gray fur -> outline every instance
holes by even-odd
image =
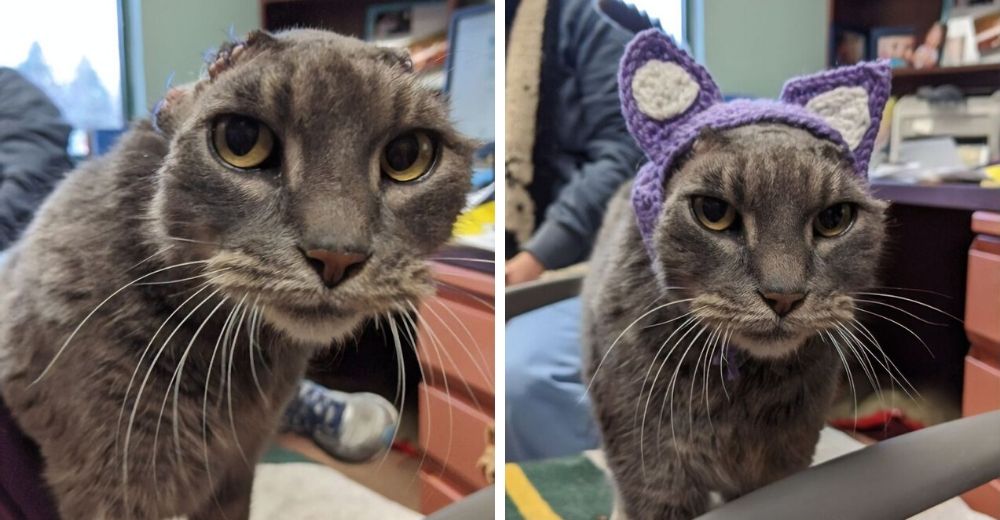
[[[818,334],[854,317],[852,293],[872,285],[883,239],[883,204],[872,197],[836,147],[801,130],[778,125],[754,125],[702,136],[666,186],[666,201],[653,235],[658,262],[654,267],[645,251],[628,198],[630,186],[623,187],[609,209],[584,286],[584,368],[619,500],[616,508],[631,519],[687,519],[707,510],[710,490],[729,500],[808,466],[836,386],[841,362],[835,349]],[[744,229],[716,233],[701,226],[692,214],[690,199],[693,195],[713,196],[733,203],[743,218]],[[811,221],[823,208],[840,201],[856,202],[860,212],[851,230],[836,238],[814,238]],[[756,291],[776,290],[809,292],[802,306],[780,320]],[[739,351],[739,376],[729,381],[720,358],[729,338],[728,348]]]
[[[63,518],[160,518],[185,514],[192,518],[247,518],[254,466],[315,350],[350,337],[362,320],[392,312],[428,293],[432,285],[422,258],[445,242],[468,189],[472,144],[453,132],[444,101],[417,85],[404,55],[326,32],[303,30],[273,35],[253,33],[246,42],[225,45],[209,68],[209,78],[171,91],[156,116],[157,129],[148,121],[137,122],[109,155],[81,166],[51,196],[0,272],[0,391],[22,429],[39,444],[46,465],[45,476]],[[255,117],[272,128],[282,148],[280,168],[247,173],[224,166],[213,154],[208,134],[215,116],[233,113]],[[440,137],[441,151],[435,170],[415,182],[396,184],[380,175],[379,154],[388,140],[409,129],[426,129]],[[357,249],[372,253],[362,270],[334,289],[327,289],[297,248]],[[173,391],[169,383],[183,363]],[[98,304],[122,287],[105,305]]]

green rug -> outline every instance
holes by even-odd
[[[596,520],[609,518],[612,507],[612,493],[604,473],[588,456],[580,455],[571,457],[506,465],[505,506],[506,520],[551,520],[555,519],[578,520]]]

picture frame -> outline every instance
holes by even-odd
[[[366,12],[365,31],[365,40],[387,45],[405,46],[438,33],[443,33],[447,30],[449,19],[447,2],[443,0],[413,0],[369,6]]]
[[[878,27],[871,30],[869,38],[869,59],[888,59],[892,68],[905,68],[910,66],[913,54],[918,44],[914,28],[906,26],[898,27]]]
[[[832,30],[831,39],[830,54],[828,59],[831,66],[838,66],[853,65],[869,59],[869,50],[868,35],[866,31],[860,28],[835,25]]]

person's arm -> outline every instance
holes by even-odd
[[[621,185],[634,175],[641,159],[641,153],[628,132],[620,110],[617,84],[618,64],[631,35],[608,21],[597,12],[589,1],[576,2],[564,12],[560,28],[567,34],[559,36],[568,40],[560,46],[572,53],[571,61],[576,68],[575,80],[580,94],[578,115],[572,120],[558,123],[575,125],[586,138],[585,154],[577,170],[564,176],[571,179],[548,208],[544,221],[523,249],[546,269],[563,267],[583,260],[588,256],[601,223],[609,199]]]
[[[66,149],[70,128],[63,120],[58,109],[38,88],[13,70],[0,68],[0,251],[10,245],[30,221],[37,208],[57,183],[71,167]]]

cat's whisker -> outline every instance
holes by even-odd
[[[429,401],[430,397],[427,383],[426,375],[422,361],[420,361],[417,346],[415,324],[411,318],[404,312],[400,315],[403,316],[403,329],[407,336],[412,350],[417,357],[417,365],[421,377],[421,381],[425,383],[422,387],[425,401]],[[433,425],[432,414],[427,414],[427,438],[433,438]],[[421,450],[421,456],[414,479],[426,462],[427,454],[427,450]],[[432,378],[431,384],[433,384],[433,371],[430,371]],[[400,409],[400,416],[402,413],[402,409]],[[410,480],[412,485],[413,479]]]
[[[649,329],[658,327],[672,323],[678,320],[691,314],[702,310],[707,308],[703,306],[691,310],[676,317],[660,322],[644,326],[643,329]]]
[[[915,400],[920,397],[920,393],[905,376],[895,363],[892,361],[881,347],[875,337],[865,328],[863,324],[853,317],[848,324],[870,342],[871,347],[879,351],[882,355],[882,359],[880,363],[890,377],[892,382],[897,386],[911,399]],[[914,394],[911,394],[909,390],[913,390]],[[861,343],[861,337],[857,340]],[[896,374],[892,374],[894,369]],[[904,386],[903,382],[907,383]]]
[[[631,323],[619,334],[605,353],[590,377],[590,381],[586,387],[585,395],[589,395],[592,384],[601,368],[611,352],[628,331],[637,323],[648,316],[659,310],[674,305],[694,300],[691,298],[686,299],[677,300],[660,305],[648,311],[637,318]]]
[[[698,374],[701,370],[703,359],[707,359],[708,352],[713,341],[717,329],[712,329],[702,344],[694,363],[694,369],[689,386],[689,395],[688,410],[689,428],[688,437],[690,443],[694,430],[693,426],[694,422],[694,390],[696,386]]]
[[[249,311],[249,306],[245,306],[241,314],[237,325],[229,342],[229,349],[228,366],[226,376],[226,398],[228,410],[228,417],[233,439],[244,462],[249,469],[253,467],[243,448],[240,442],[236,427],[232,403],[232,374],[237,342],[244,322]]]
[[[144,282],[135,284],[135,286],[145,286],[166,285],[178,283],[210,277],[217,274],[231,270],[229,267],[216,270],[210,271],[193,276],[175,280]]]
[[[449,314],[462,329],[473,344],[484,369],[491,365],[485,356],[483,350],[474,336],[465,324],[449,306],[432,299],[428,302],[435,302]],[[489,370],[486,370],[487,381],[492,385],[494,382],[494,378],[492,374]]]
[[[169,251],[175,246],[169,245],[158,250],[152,254],[129,267],[125,272],[129,272],[143,264],[151,260],[156,257]]]
[[[672,338],[677,334],[683,331],[688,325],[697,320],[697,316],[691,316],[695,311],[693,310],[681,316],[690,316],[676,328],[672,331],[662,343],[655,353],[647,369],[636,401],[636,405],[633,416],[633,427],[635,427],[639,419],[639,409],[642,402],[642,396],[645,392],[646,384],[653,372],[653,368],[657,366],[657,360]],[[664,362],[677,346],[675,343],[665,357]],[[648,398],[646,406],[648,407]]]
[[[464,352],[479,374],[486,381],[492,384],[493,379],[487,372],[488,363],[483,356],[482,352],[474,338],[465,325],[452,313],[455,318],[456,322],[460,324],[465,331],[468,337],[475,343],[476,349],[483,364],[481,365],[472,354],[468,347],[458,336],[454,331],[431,306],[430,302],[434,302],[434,299],[428,299],[424,308],[428,310],[449,333],[454,339],[456,343]],[[438,304],[443,307],[451,312],[445,304]]]
[[[715,354],[720,348],[723,331],[720,326],[716,326],[714,332],[715,336],[715,340],[707,357],[703,377],[703,383],[704,401],[706,408],[706,413],[710,427],[713,433],[715,432],[714,424],[711,417],[711,406],[709,396],[709,371],[711,367],[711,363],[716,359]]]
[[[446,257],[434,256],[428,259],[431,261],[435,261],[437,260],[444,261],[471,262],[490,264],[495,264],[495,260],[475,258],[469,257]]]
[[[495,308],[493,304],[474,293],[456,285],[436,279],[432,281],[435,286],[442,287],[458,292],[468,297],[490,309],[490,311],[495,311]]]
[[[902,308],[897,306],[878,301],[858,298],[854,298],[854,301],[888,307],[896,310],[926,324],[936,326],[947,326],[944,323],[932,322]]]
[[[127,478],[128,472],[128,456],[132,432],[133,427],[144,390],[148,383],[153,370],[160,358],[167,348],[171,340],[192,315],[214,295],[221,291],[221,287],[211,293],[191,310],[177,325],[164,341],[160,348],[152,359],[137,392],[127,426],[125,440],[123,463],[123,473]],[[156,475],[155,469],[156,459],[154,452],[152,460],[154,468],[154,475]]]
[[[444,345],[433,330],[430,323],[420,314],[415,306],[412,302],[405,302],[409,305],[420,322],[424,325],[425,329],[430,336],[433,342],[440,346],[440,351],[455,370],[460,371],[461,369]],[[472,400],[474,404],[479,411],[484,411],[484,409],[478,400],[475,393],[466,381],[463,378],[461,381],[468,395]],[[442,365],[442,369],[446,365]]]
[[[876,286],[872,289],[878,289],[893,290],[914,292],[921,293],[931,294],[948,299],[953,299],[953,297],[949,295],[940,292],[929,290],[924,289],[908,288],[888,286]]]
[[[162,418],[171,386],[174,388],[174,400],[172,412],[172,422],[175,444],[176,464],[180,464],[182,459],[180,442],[179,423],[179,396],[184,367],[195,342],[204,328],[218,310],[228,301],[228,297],[224,297],[209,313],[193,334],[179,361],[172,377],[168,383],[157,421],[156,434],[154,435],[153,452],[157,453],[156,449],[160,422]],[[212,297],[208,296],[206,300]]]
[[[902,324],[897,321],[878,313],[857,307],[854,307],[857,311],[872,315],[888,321],[905,330],[920,342],[928,352],[932,359],[935,357],[933,352],[923,339],[908,327]]]
[[[143,350],[127,385],[125,395],[123,396],[115,431],[115,437],[116,453],[121,452],[123,459],[127,458],[128,444],[121,446],[121,428],[132,387],[147,355],[151,350],[155,340],[162,331],[171,320],[184,306],[209,287],[208,282],[206,282],[193,294],[176,307],[161,324],[154,333],[147,345]],[[127,493],[128,485],[128,479],[127,468],[123,465],[123,477],[122,481],[123,499],[126,511],[128,508],[128,497]]]
[[[949,313],[929,304],[913,299],[885,293],[869,292],[856,292],[855,294],[870,296],[874,296],[894,299],[916,304],[944,315],[960,324],[964,324],[963,320]]]
[[[719,375],[722,389],[728,402],[731,398],[725,384],[724,368],[724,364],[728,365],[728,351],[732,333],[730,331],[730,326],[727,325],[726,330],[721,349],[719,363]]]
[[[411,302],[407,302],[416,317],[423,323],[425,330],[430,338],[440,364],[444,378],[446,394],[450,397],[450,390],[448,382],[447,370],[443,360],[441,354],[447,359],[456,370],[460,370],[454,360],[427,321],[418,311],[415,305]],[[448,417],[449,417],[447,450],[445,457],[445,462],[442,466],[438,476],[443,476],[443,472],[451,453],[454,430],[454,420],[452,407],[448,407]],[[473,401],[478,410],[483,411],[483,408],[477,398],[475,393],[466,381],[462,378],[461,381],[467,394]]]
[[[676,430],[674,416],[674,395],[679,374],[685,358],[690,351],[697,342],[699,337],[708,329],[699,319],[700,331],[693,337],[677,362],[674,372],[668,385],[667,392],[669,399],[669,408],[672,443],[676,445]],[[662,424],[662,416],[666,399],[661,401],[661,405],[658,417],[657,430],[657,439],[661,437],[660,429]],[[679,456],[678,450],[673,451]]]
[[[116,429],[116,444],[121,432],[121,426],[124,419],[125,411],[130,393],[147,354],[149,353],[156,339],[163,330],[176,314],[185,306],[202,292],[208,289],[209,286],[207,282],[194,293],[176,307],[167,317],[156,330],[143,350],[129,381],[120,409]]]
[[[823,331],[838,355],[844,367],[845,373],[852,393],[853,399],[854,431],[856,431],[857,425],[858,406],[857,401],[857,395],[851,371],[846,358],[835,338],[827,331]]]
[[[655,389],[657,380],[665,367],[667,362],[680,343],[686,337],[700,325],[701,319],[697,316],[692,316],[690,320],[686,321],[674,331],[675,333],[686,324],[691,323],[690,327],[678,338],[660,363],[653,380],[650,384],[640,423],[640,457],[642,464],[642,469],[645,479],[645,460],[644,455],[646,420],[650,403]],[[656,357],[654,356],[652,363],[656,363]],[[640,390],[639,398],[641,399],[642,391]],[[669,341],[670,335],[666,340]]]
[[[863,350],[858,350],[853,342],[843,330],[841,325],[837,324],[834,329],[844,342],[844,347],[850,351],[858,362],[871,387],[875,390],[880,402],[882,401],[881,385],[877,382],[877,377],[874,371],[874,367],[870,365],[870,361]]]
[[[251,316],[250,324],[247,331],[248,343],[248,355],[252,379],[259,395],[266,406],[270,407],[270,401],[262,388],[258,377],[254,353],[254,349],[255,339],[254,335],[259,325],[260,315],[261,311],[257,304],[260,298],[259,294],[255,299],[252,305],[253,310]]]
[[[206,372],[206,377],[203,394],[202,413],[201,433],[203,444],[202,454],[207,478],[210,488],[214,489],[214,481],[212,476],[207,439],[207,425],[208,421],[207,410],[208,396],[212,372],[215,360],[220,346],[230,327],[234,320],[235,315],[239,312],[246,299],[249,294],[245,294],[242,298],[235,306],[230,309],[226,319],[220,329],[219,335],[215,343]],[[221,504],[218,503],[218,498],[213,495],[217,507],[221,510]]]
[[[170,269],[208,263],[209,262],[204,260],[186,262],[165,267],[144,275],[126,284],[112,293],[90,311],[76,327],[43,370],[29,385],[29,387],[35,384],[45,376],[83,326],[102,307],[109,301],[127,288],[138,282],[156,274]]]
[[[187,243],[191,243],[204,245],[208,245],[216,247],[220,247],[220,243],[214,242],[202,241],[188,238],[165,235],[164,238],[175,241]]]
[[[401,398],[399,411],[390,441],[390,446],[395,443],[400,428],[403,411],[405,407],[406,391],[405,374],[405,370],[403,366],[403,355],[398,328],[396,326],[395,321],[387,314],[386,319],[391,332],[395,349],[397,362],[397,379],[401,393]],[[377,465],[376,471],[380,470],[388,455],[388,450]]]

